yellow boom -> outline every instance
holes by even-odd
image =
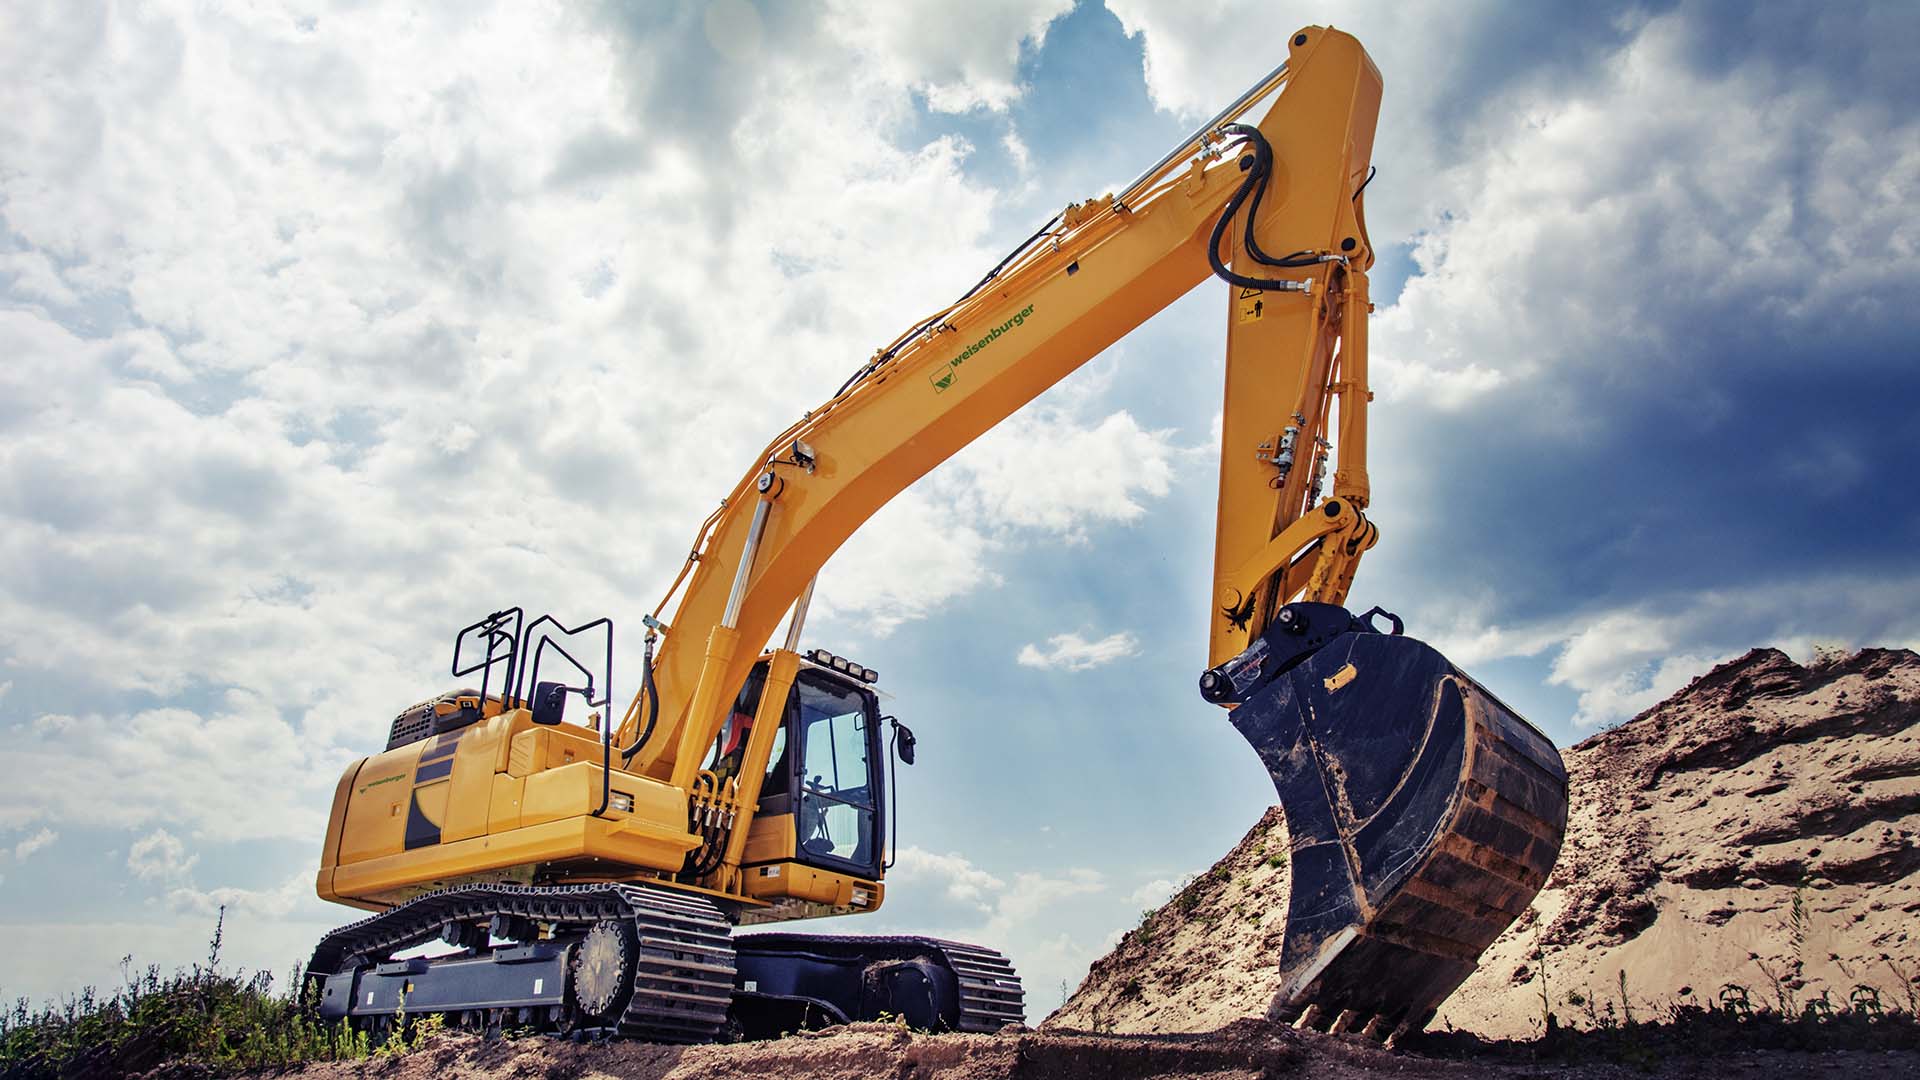
[[[1249,276],[1284,282],[1285,288],[1231,287],[1229,321],[1214,606],[1238,613],[1211,619],[1210,662],[1232,657],[1263,627],[1277,603],[1315,583],[1313,598],[1339,603],[1373,532],[1361,514],[1368,498],[1365,467],[1367,270],[1374,262],[1361,209],[1382,85],[1379,73],[1356,38],[1311,27],[1291,38],[1287,62],[1121,194],[1071,206],[968,297],[924,320],[862,367],[847,387],[776,437],[699,532],[683,575],[686,587],[657,660],[659,723],[635,759],[637,769],[684,788],[758,652],[834,550],[900,491],[1210,276],[1209,242],[1225,208],[1248,179],[1235,152],[1248,138],[1223,130],[1279,89],[1256,127],[1278,165],[1251,225],[1264,251],[1309,254],[1315,261],[1286,271],[1252,265]],[[1330,400],[1341,398],[1341,466],[1331,511],[1309,515],[1325,453]],[[644,727],[647,702],[637,695],[618,732],[629,741]],[[1247,268],[1240,227],[1223,234],[1221,259]],[[1318,557],[1295,563],[1301,552],[1318,543]]]

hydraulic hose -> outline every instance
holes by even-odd
[[[1317,265],[1323,260],[1318,254],[1304,250],[1277,260],[1260,249],[1254,235],[1254,222],[1258,214],[1259,204],[1271,175],[1271,148],[1260,131],[1251,125],[1231,124],[1221,128],[1223,134],[1240,138],[1253,152],[1241,162],[1248,175],[1223,209],[1213,228],[1208,245],[1208,256],[1211,269],[1216,277],[1241,287],[1266,290],[1299,291],[1301,283],[1280,279],[1265,279],[1237,273],[1226,266],[1220,255],[1220,245],[1231,223],[1244,204],[1247,209],[1242,231],[1242,247],[1254,261],[1262,265],[1290,269]]]
[[[644,725],[633,743],[621,751],[623,766],[629,764],[634,756],[642,749],[655,729],[659,711],[657,690],[654,679],[654,648],[656,633],[650,629],[644,640],[643,675],[643,687],[648,710]]]

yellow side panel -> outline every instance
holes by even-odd
[[[884,887],[879,883],[802,865],[796,862],[784,862],[746,869],[743,879],[744,891],[750,897],[769,900],[782,899],[804,901],[850,911],[869,911],[879,908],[884,896]]]
[[[389,905],[425,891],[465,879],[526,880],[528,872],[544,863],[593,859],[609,864],[658,869],[679,869],[687,851],[698,845],[697,836],[660,829],[630,820],[614,821],[588,817],[575,817],[517,828],[504,833],[427,846],[339,868],[334,875],[334,888],[341,897]]]
[[[511,741],[506,774],[515,777],[523,778],[537,771],[539,767],[536,763],[543,753],[544,732],[537,729],[518,732]]]
[[[488,832],[497,833],[520,827],[522,823],[521,807],[524,791],[524,779],[497,773],[494,777],[489,809]]]
[[[530,825],[563,818],[589,815],[599,807],[602,793],[601,770],[596,762],[580,762],[539,772],[525,778],[521,809],[522,825]],[[662,782],[615,770],[611,785],[612,789],[631,798],[633,806],[626,818],[676,832],[685,832],[687,818],[686,797],[684,793]],[[622,816],[610,810],[610,816]]]
[[[742,860],[743,866],[794,859],[797,851],[793,814],[755,816],[750,827]]]
[[[323,850],[316,879],[316,890],[321,899],[336,900],[332,886],[333,871],[339,861],[339,852],[345,817],[355,780],[366,759],[361,759],[348,767],[337,784],[323,845]]]
[[[475,726],[459,742],[455,751],[441,831],[441,842],[457,841],[484,834],[488,828],[493,781],[498,767],[504,764],[511,714]]]
[[[338,862],[342,865],[393,854],[403,850],[406,815],[412,792],[412,773],[422,744],[413,744],[370,757],[361,765],[350,789],[338,851]]]
[[[418,786],[413,790],[413,801],[422,816],[430,822],[441,825],[446,822],[449,803],[449,796],[452,786],[450,781],[442,780]]]
[[[588,738],[563,728],[533,728],[514,735],[504,768],[508,774],[521,777],[583,761],[598,763],[602,757],[602,748],[597,738]]]

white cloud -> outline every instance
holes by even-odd
[[[1157,878],[1143,884],[1128,895],[1127,901],[1130,906],[1143,910],[1157,909],[1182,886],[1182,882],[1166,878]]]
[[[317,906],[312,889],[312,874],[303,868],[270,888],[260,889],[226,886],[203,889],[196,884],[194,871],[201,861],[198,854],[189,854],[185,843],[165,829],[156,829],[132,842],[125,865],[134,878],[163,887],[162,899],[168,908],[184,914],[214,916],[224,908],[230,916],[253,915],[270,919],[284,917],[297,909],[310,910]]]
[[[1060,407],[1044,400],[1036,410],[1020,414],[980,438],[952,463],[964,487],[954,494],[970,514],[1011,526],[1041,529],[1080,540],[1088,523],[1134,523],[1147,512],[1143,499],[1166,496],[1183,452],[1172,442],[1172,432],[1144,430],[1131,414],[1121,410],[1087,425],[1070,396],[1062,395]]]
[[[1094,641],[1088,641],[1077,633],[1065,633],[1050,637],[1044,650],[1031,643],[1022,647],[1016,658],[1019,665],[1045,670],[1087,671],[1139,653],[1140,641],[1130,632],[1122,631]]]
[[[934,892],[957,904],[970,907],[984,917],[993,911],[1006,885],[1003,880],[975,866],[961,854],[928,852],[916,846],[909,846],[900,851],[890,877],[890,888],[906,888]]]
[[[52,845],[58,838],[58,834],[51,829],[43,827],[32,835],[16,843],[11,851],[15,861],[23,861],[38,852]]]
[[[1171,432],[1145,429],[1124,410],[1094,419],[1087,414],[1100,389],[1098,371],[1061,385],[973,443],[915,487],[897,497],[855,534],[823,571],[818,601],[822,612],[856,616],[870,632],[883,636],[970,590],[1000,583],[991,563],[995,554],[1040,537],[1057,537],[1069,543],[1086,543],[1093,527],[1131,524],[1145,516],[1148,501],[1167,496],[1177,471],[1194,453],[1174,443]]]
[[[183,842],[164,829],[157,829],[136,840],[131,846],[126,863],[128,870],[139,880],[152,882],[169,883],[186,881],[199,860],[198,855],[189,855]]]
[[[974,589],[999,583],[989,563],[1000,544],[991,531],[931,492],[913,489],[899,495],[870,520],[839,550],[821,575],[817,600],[820,613],[854,616],[878,637],[887,635],[909,620],[921,619],[947,601]]]
[[[1074,0],[979,0],[962,6],[929,0],[868,4],[836,0],[828,6],[838,30],[861,48],[864,61],[878,65],[925,95],[930,108],[943,112],[963,112],[977,108],[1003,110],[1022,93],[1017,78],[1021,47],[1040,48],[1051,23],[1071,11]]]
[[[1817,646],[1876,644],[1905,647],[1920,638],[1920,618],[1910,600],[1920,594],[1920,578],[1871,579],[1832,575],[1789,583],[1768,582],[1741,589],[1718,589],[1665,594],[1647,603],[1560,614],[1508,627],[1484,621],[1485,610],[1465,610],[1430,641],[1453,661],[1466,668],[1500,658],[1551,654],[1548,682],[1575,692],[1578,701],[1570,723],[1587,730],[1624,721],[1655,705],[1713,667],[1757,647],[1776,647],[1804,660],[1811,659]],[[1849,628],[1836,639],[1831,627]]]
[[[342,753],[303,739],[262,700],[236,690],[227,694],[220,707],[204,714],[181,708],[148,709],[123,718],[89,717],[66,729],[40,725],[12,729],[10,759],[19,770],[0,799],[0,825],[19,825],[42,816],[79,826],[118,827],[130,818],[184,826],[213,841],[260,838],[310,842],[324,824],[334,783],[349,759]],[[77,787],[63,779],[82,774],[111,779],[115,798],[102,801],[95,787]],[[369,742],[378,711],[359,715],[361,742]]]
[[[167,905],[178,913],[212,916],[224,909],[229,916],[250,915],[268,919],[277,919],[297,910],[313,906],[313,878],[309,872],[297,872],[272,888],[254,890],[235,887],[221,887],[205,890],[194,887],[191,883],[169,890],[166,895]]]

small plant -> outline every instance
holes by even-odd
[[[1774,1009],[1781,1015],[1794,1015],[1798,1013],[1798,995],[1791,972],[1777,969],[1755,953],[1750,953],[1749,958],[1767,979],[1770,987]]]
[[[1905,1004],[1905,1013],[1910,1018],[1920,1018],[1920,975],[1894,960],[1890,955],[1883,953],[1878,957],[1895,977],[1903,993]]]
[[[1877,988],[1864,984],[1857,984],[1849,995],[1849,1007],[1851,1011],[1877,1019],[1885,1015],[1885,1010]]]
[[[1539,994],[1542,1010],[1542,1022],[1543,1030],[1549,1037],[1558,1030],[1558,1020],[1552,1009],[1546,954],[1541,941],[1541,926],[1536,922],[1534,926],[1534,944],[1533,959],[1539,964]]]
[[[1727,983],[1722,988],[1719,995],[1720,1008],[1744,1018],[1749,1018],[1754,1015],[1755,1009],[1748,988],[1741,984]]]

